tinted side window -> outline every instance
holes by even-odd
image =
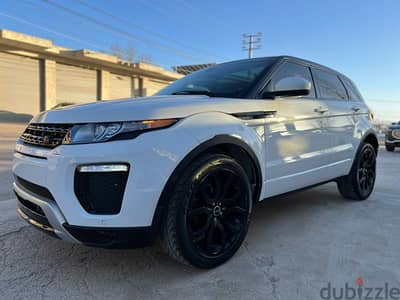
[[[282,66],[273,74],[272,78],[267,87],[269,89],[273,89],[275,86],[275,84],[285,77],[300,77],[305,79],[311,82],[311,88],[310,93],[308,97],[312,97],[315,98],[315,93],[314,86],[311,74],[309,68],[295,63],[288,63],[290,62],[286,63]]]
[[[354,84],[353,82],[346,78],[341,76],[342,82],[344,83],[349,95],[350,100],[363,101],[363,99],[360,93],[357,88]]]
[[[318,87],[319,93],[319,98],[324,99],[339,99],[341,100],[348,99],[346,91],[342,83],[339,79],[337,75],[316,69],[313,69],[313,73]]]

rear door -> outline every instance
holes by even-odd
[[[354,111],[353,108],[354,104],[348,99],[348,95],[342,81],[339,77],[337,73],[326,70],[312,68],[313,77],[314,77],[319,97],[325,104],[328,108],[327,117],[327,129],[329,136],[330,145],[326,150],[326,155],[329,163],[336,166],[331,171],[333,176],[340,176],[348,173],[351,166],[354,151],[353,142],[353,138],[355,127]]]
[[[369,113],[368,106],[365,104],[362,96],[353,82],[349,79],[344,76],[340,75],[340,78],[344,85],[347,91],[349,99],[349,105],[346,110],[353,116],[354,129],[352,138],[353,148],[353,153],[353,158],[357,150],[360,140],[360,136],[356,133],[357,124],[365,121],[364,117],[368,117]],[[362,128],[363,126],[359,126]]]
[[[325,116],[328,110],[325,102],[317,99],[312,77],[308,66],[293,62],[285,62],[273,73],[270,80],[267,84],[266,89],[271,89],[280,80],[286,77],[300,77],[312,82],[311,92],[308,96],[296,97],[283,97],[270,100],[276,110],[275,118],[268,119],[265,130],[266,138],[266,197],[297,189],[323,181],[326,176],[321,176],[320,168],[327,164],[326,149],[330,146],[329,136],[326,130],[326,120]]]

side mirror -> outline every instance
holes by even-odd
[[[274,98],[278,96],[302,96],[309,95],[311,88],[311,82],[303,78],[297,77],[285,77],[277,82],[271,90],[265,91],[262,95],[263,98]]]

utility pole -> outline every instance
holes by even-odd
[[[248,51],[248,57],[249,59],[253,58],[253,50],[257,50],[261,48],[261,38],[262,34],[263,33],[259,32],[256,34],[243,34],[243,45],[242,50],[244,51]]]

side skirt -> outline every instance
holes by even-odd
[[[260,203],[266,200],[271,199],[277,198],[283,196],[289,195],[295,193],[296,193],[307,190],[323,185],[327,184],[328,183],[335,182],[340,178],[337,178],[333,179],[321,182],[305,187],[304,187],[287,192],[280,194],[264,198],[261,200],[257,202]]]

